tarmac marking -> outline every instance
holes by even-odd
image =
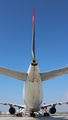
[[[34,118],[31,119],[34,120]]]

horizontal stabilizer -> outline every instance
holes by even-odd
[[[57,105],[59,105],[68,104],[68,101],[63,101],[65,102],[60,102],[48,104],[43,105],[42,107],[46,108],[51,106],[54,107]]]
[[[23,108],[21,109],[25,108],[25,105],[21,105],[10,103],[4,102],[0,102],[0,104],[4,105],[8,105],[12,107],[14,107]]]
[[[27,77],[27,73],[21,72],[15,70],[7,69],[9,68],[0,67],[0,74],[1,74],[15,78],[23,81],[26,81]]]
[[[62,68],[50,71],[42,73],[40,73],[41,77],[41,79],[42,81],[51,79],[52,78],[60,76],[66,74],[68,74],[68,67],[63,67],[65,68]]]

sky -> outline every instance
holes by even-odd
[[[63,67],[68,66],[68,0],[0,0],[0,66],[1,66],[5,67],[24,72],[27,72],[29,66],[32,59],[31,53],[32,35],[32,10],[34,7],[35,11],[35,31],[36,55],[36,59],[38,62],[40,72],[43,72]],[[42,83],[43,87],[43,92],[44,96],[43,99],[43,103],[52,103],[64,101],[68,101],[68,75],[64,75],[59,77],[58,77],[45,81]],[[0,101],[2,102],[6,102],[20,104],[24,104],[22,97],[22,94],[24,82],[21,81],[14,78],[8,77],[9,76],[0,75]],[[58,112],[59,111],[68,111],[68,105],[64,105],[60,106],[56,106]],[[4,111],[8,111],[9,105],[8,107],[6,106],[0,105],[0,110]]]

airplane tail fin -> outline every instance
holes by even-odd
[[[32,15],[32,60],[35,61],[35,10],[33,8]]]

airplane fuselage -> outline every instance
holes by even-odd
[[[36,62],[34,63],[32,62],[29,67],[28,72],[28,74],[27,79],[25,83],[23,95],[24,95],[23,98],[24,98],[24,102],[26,105],[26,109],[32,111],[38,111],[40,106],[42,102],[43,96],[43,92],[42,88],[41,77],[39,73],[38,63]]]

